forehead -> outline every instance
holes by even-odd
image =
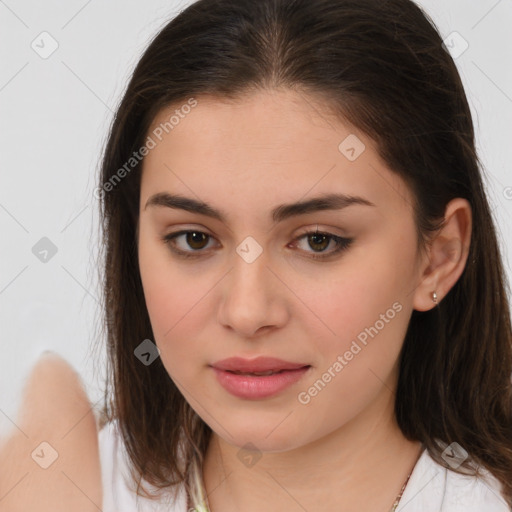
[[[302,198],[309,194],[326,193],[334,191],[351,195],[364,195],[373,203],[398,201],[408,192],[396,173],[383,177],[383,173],[391,174],[379,157],[372,140],[345,121],[335,117],[325,104],[309,95],[288,90],[257,92],[234,100],[209,96],[194,97],[195,104],[186,100],[161,110],[152,123],[147,135],[154,139],[155,147],[144,157],[141,190],[141,207],[150,195],[164,191],[195,195],[211,203],[235,203],[237,197],[245,197],[245,205],[269,209],[272,205]],[[263,205],[269,200],[269,208]]]
[[[260,91],[238,97],[234,99],[209,96],[194,97],[194,107],[188,107],[189,100],[176,103],[161,110],[154,119],[149,131],[156,134],[157,139],[166,139],[170,144],[179,145],[182,152],[197,156],[208,150],[218,158],[224,154],[231,160],[237,151],[249,155],[254,152],[262,157],[277,154],[281,157],[285,156],[286,149],[301,150],[297,146],[297,141],[301,142],[300,146],[306,150],[312,145],[325,139],[326,132],[336,130],[339,134],[348,128],[335,119],[326,106],[317,100],[302,93],[289,90],[275,90],[271,91]],[[330,140],[325,140],[325,150],[329,145]],[[200,145],[201,153],[196,152]]]
[[[210,116],[221,116],[226,119],[230,116],[238,117],[241,113],[252,118],[261,118],[262,112],[266,112],[267,120],[269,115],[275,120],[281,120],[285,122],[291,118],[297,120],[298,115],[309,119],[319,116],[332,123],[336,121],[333,106],[329,105],[320,94],[307,93],[303,90],[284,88],[262,90],[250,90],[232,97],[209,94],[202,94],[177,101],[165,107],[159,111],[152,122],[152,126],[156,126],[181,109],[185,115],[180,118],[188,117],[188,113],[192,114],[201,111],[201,116],[206,120]],[[190,109],[186,105],[192,105]]]

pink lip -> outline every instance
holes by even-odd
[[[216,362],[212,366],[220,384],[229,392],[235,396],[246,399],[260,399],[275,395],[298,381],[311,366],[303,363],[294,363],[268,357],[260,357],[251,360],[235,357]],[[272,375],[262,376],[232,373],[235,371],[250,373],[256,372],[277,371],[281,372]]]

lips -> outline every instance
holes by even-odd
[[[260,357],[253,359],[246,359],[239,357],[233,357],[219,361],[211,365],[212,366],[217,369],[231,372],[238,374],[262,375],[269,375],[288,370],[296,370],[304,367],[311,366],[306,363],[296,363],[282,360],[277,358],[269,357]]]
[[[225,370],[238,375],[245,375],[262,376],[266,376],[273,375],[279,373],[280,373],[284,370],[271,370],[263,372],[245,372],[237,371]]]
[[[247,400],[258,400],[272,397],[283,392],[289,387],[294,385],[306,375],[310,369],[312,365],[291,362],[269,357],[259,357],[251,360],[238,357],[218,361],[211,365],[217,380],[226,391],[239,398]]]

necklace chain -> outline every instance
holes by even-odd
[[[395,512],[399,504],[402,497],[404,491],[406,487],[412,473],[412,471],[410,472],[408,476],[403,485],[401,490],[394,503],[390,511],[391,512]],[[202,512],[204,511],[202,510],[210,510],[208,509],[198,509]],[[187,506],[190,507],[190,502],[189,500]]]
[[[390,511],[391,512],[395,512],[399,504],[406,487],[411,476],[413,471],[411,469],[411,471],[407,477],[400,491],[400,492],[394,502]],[[197,509],[201,512],[204,512],[209,511],[209,508],[201,508]],[[187,507],[189,508],[191,504],[190,501],[190,496],[187,496]],[[206,506],[204,504],[203,507],[205,507]]]
[[[404,491],[406,487],[412,473],[412,471],[410,472],[408,476],[403,485],[401,490],[394,503],[392,507],[390,512],[395,512],[395,511],[399,504]]]

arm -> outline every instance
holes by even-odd
[[[23,432],[15,427],[9,438],[0,443],[0,511],[18,512],[30,510],[36,512],[76,512],[100,511],[102,504],[101,473],[100,468],[96,419],[79,376],[65,360],[51,353],[40,358],[29,376],[25,387],[19,416],[16,423]]]

